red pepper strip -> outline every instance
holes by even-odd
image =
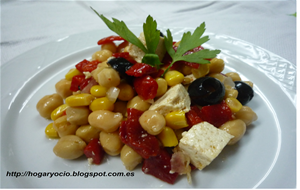
[[[80,71],[82,74],[84,72],[83,68],[87,63],[88,65],[89,61],[85,59],[84,60],[75,65],[76,69]]]
[[[163,69],[159,69],[158,71],[152,74],[150,74],[151,77],[155,79],[159,77],[161,77],[161,76],[164,72],[164,70]]]
[[[157,156],[148,158],[149,159],[145,159],[143,163],[142,170],[144,173],[152,175],[157,178],[170,184],[174,184],[178,176],[178,173],[170,173],[171,168],[171,164],[170,159],[171,161],[171,156],[166,150],[162,148],[159,152]]]
[[[119,53],[113,53],[112,56],[116,58],[124,58],[133,64],[134,64],[138,63],[130,56],[129,52],[123,52]]]
[[[91,62],[85,59],[84,60],[75,65],[76,69],[83,73],[84,72],[90,72],[97,68],[97,66],[100,62],[97,60],[91,61]]]
[[[101,145],[100,144],[99,140],[96,138],[94,139],[92,139],[85,148],[84,150],[84,154],[85,154],[87,158],[91,158],[93,159],[93,163],[99,165],[101,162],[105,154],[105,153]]]
[[[144,63],[137,63],[135,64],[126,71],[126,74],[132,76],[136,77],[140,77],[144,75],[151,74],[152,74],[158,71],[156,68]]]
[[[203,121],[206,121],[211,124],[215,126],[215,127],[219,127],[229,120],[232,120],[232,113],[230,109],[224,100],[221,103],[207,106],[203,106],[200,112],[200,116]]]
[[[72,78],[70,90],[74,92],[76,92],[76,91],[84,89],[89,83],[91,80],[91,78],[87,79],[86,80],[84,75],[77,75]]]
[[[120,138],[123,143],[129,146],[133,149],[144,158],[147,159],[152,156],[156,156],[158,154],[159,150],[159,143],[158,139],[154,136],[147,133],[141,126],[139,122],[139,118],[142,114],[143,112],[139,110],[132,108],[128,108],[127,111],[128,116],[126,121],[123,121],[120,126],[119,133]]]
[[[91,61],[82,67],[82,70],[85,72],[91,72],[96,69],[98,65],[100,62],[101,61],[96,60],[92,60],[94,61]]]
[[[191,110],[188,112],[186,114],[187,121],[189,125],[189,129],[190,128],[194,125],[198,124],[198,123],[202,122],[202,119],[200,117],[200,109],[196,106],[191,106]]]
[[[70,90],[74,92],[78,91],[82,82],[85,80],[85,76],[83,75],[77,75],[72,78]]]
[[[115,41],[122,40],[126,40],[120,36],[116,36],[112,35],[113,36],[109,36],[101,39],[96,43],[99,45],[101,45],[109,43]]]
[[[142,99],[146,100],[155,98],[155,97],[157,93],[158,85],[155,79],[148,75],[145,75],[141,77],[134,78],[134,87],[138,95],[139,95],[143,98]]]
[[[80,85],[79,87],[81,91],[89,84],[92,78],[87,78],[89,79],[84,79]]]

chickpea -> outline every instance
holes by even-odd
[[[158,87],[156,97],[159,97],[166,93],[167,89],[168,89],[168,85],[165,79],[160,77],[155,79],[158,85]]]
[[[181,64],[178,69],[178,71],[185,75],[193,74],[192,73],[192,67],[189,66],[185,64]]]
[[[95,128],[90,125],[83,125],[79,127],[76,131],[76,136],[80,137],[83,140],[87,143],[88,143],[94,138],[98,138],[99,136],[100,130]]]
[[[166,125],[166,121],[163,115],[160,114],[153,110],[147,110],[140,116],[139,121],[139,122],[144,130],[146,130],[149,134],[153,135],[157,135],[163,130]]]
[[[99,83],[98,79],[98,75],[104,68],[109,67],[106,61],[105,61],[103,62],[102,62],[98,64],[96,69],[94,69],[91,73],[92,77]]]
[[[148,110],[151,104],[147,102],[140,97],[138,96],[136,96],[133,98],[129,101],[128,100],[127,107],[128,108],[133,108],[137,109],[141,111],[145,111]]]
[[[47,119],[49,119],[51,118],[51,114],[56,108],[64,104],[63,100],[60,95],[56,94],[48,95],[44,96],[43,98],[39,100],[36,106],[36,108],[41,116]]]
[[[56,145],[54,146],[53,151],[54,152],[56,156],[66,159],[74,159],[78,158],[84,154],[84,148],[86,147],[86,143],[79,137],[75,135],[66,135],[68,136],[61,137],[58,141]]]
[[[64,79],[60,80],[60,81],[56,83],[55,87],[57,94],[58,94],[64,99],[71,95],[72,95],[73,92],[70,89],[71,85],[71,81]]]
[[[235,119],[235,120],[228,121],[218,128],[225,131],[233,136],[234,136],[228,143],[228,145],[232,145],[238,142],[244,135],[246,131],[246,125],[243,121],[239,119]]]
[[[117,130],[120,125],[123,118],[122,114],[120,113],[116,113],[106,110],[98,110],[93,112],[89,115],[88,120],[91,126],[96,128],[102,131],[107,132],[113,132]]]
[[[247,106],[243,106],[236,114],[235,112],[235,117],[236,119],[240,119],[245,122],[246,126],[249,126],[252,122],[257,120],[258,118],[256,114],[251,108]]]
[[[67,116],[65,115],[63,116],[62,116],[55,120],[53,124],[53,127],[57,132],[60,138],[61,137],[68,135],[75,135],[76,131],[78,127],[77,125],[71,124],[71,123],[67,121]]]
[[[72,124],[77,125],[81,125],[88,124],[88,117],[90,113],[90,110],[86,107],[69,107],[66,109],[67,121],[70,122]]]
[[[224,81],[226,78],[226,76],[225,76],[220,73],[213,73],[209,74],[209,76],[215,78],[219,80],[223,83],[224,83]]]
[[[238,94],[238,91],[232,87],[228,85],[225,85],[225,94],[224,99],[229,98],[237,98]]]
[[[125,117],[127,112],[127,102],[121,101],[116,101],[114,104],[114,108],[113,112],[117,112],[122,113],[123,117]]]
[[[113,53],[115,53],[117,51],[117,47],[114,42],[111,42],[104,44],[101,46],[101,50],[107,50]]]
[[[121,82],[118,86],[117,88],[121,89],[120,90],[118,97],[118,99],[124,101],[128,101],[132,99],[135,95],[135,92],[131,85],[127,84],[129,83]]]
[[[198,68],[198,69],[193,68],[192,71],[193,76],[196,78],[198,78],[203,77],[209,73],[209,65],[207,64],[200,64]]]
[[[114,131],[116,132],[109,133],[102,131],[101,131],[99,136],[100,144],[101,144],[103,148],[106,153],[112,156],[116,156],[116,155],[120,154],[121,150],[123,146],[123,144],[120,138],[119,137],[119,131]]]
[[[120,156],[121,159],[126,169],[131,171],[134,170],[135,167],[142,162],[143,159],[142,156],[141,156],[130,147],[126,145],[124,145],[121,151]]]
[[[222,59],[214,58],[213,58],[208,65],[209,67],[209,73],[221,73],[224,69],[225,65],[223,60]]]
[[[97,78],[100,85],[107,88],[114,87],[118,86],[120,83],[120,77],[117,71],[114,69],[110,67],[105,67],[97,74]]]
[[[253,88],[254,85],[253,82],[249,81],[242,81],[244,82]]]
[[[234,72],[230,72],[225,74],[227,75],[225,76],[231,77],[233,81],[241,81],[241,79],[238,73]]]
[[[112,52],[106,49],[102,50],[96,52],[92,55],[92,59],[95,60],[97,60],[101,62],[105,61],[110,57],[112,56]]]

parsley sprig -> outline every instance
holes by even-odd
[[[216,57],[216,55],[220,53],[222,51],[218,50],[213,50],[205,49],[185,55],[182,55],[188,51],[201,45],[209,40],[208,36],[201,37],[205,31],[205,23],[203,22],[200,26],[196,28],[192,35],[191,32],[184,33],[178,47],[176,53],[173,47],[173,38],[170,30],[168,28],[167,32],[167,36],[164,37],[165,41],[164,41],[167,52],[168,52],[172,59],[172,61],[168,68],[164,71],[167,72],[170,67],[176,62],[179,61],[183,61],[201,64],[205,64],[210,63],[207,59],[210,59]]]
[[[110,29],[129,42],[133,44],[142,50],[145,54],[142,60],[142,62],[157,68],[162,64],[159,59],[158,55],[155,52],[157,48],[160,38],[160,32],[157,28],[157,24],[155,20],[149,15],[143,25],[143,30],[146,42],[146,46],[131,32],[123,21],[119,21],[118,19],[112,18],[113,22],[111,21],[101,14],[101,15],[95,10],[91,6],[91,8],[104,22],[108,27]],[[196,47],[200,46],[209,40],[209,37],[207,36],[202,37],[205,31],[205,23],[203,23],[198,27],[197,27],[193,33],[189,32],[183,34],[181,41],[178,47],[176,53],[173,47],[173,39],[170,29],[167,30],[167,34],[164,38],[165,47],[172,59],[171,63],[165,71],[164,75],[174,63],[178,61],[183,61],[201,64],[206,64],[210,62],[207,59],[215,58],[217,54],[219,54],[221,50],[212,50],[204,49],[190,54],[184,55],[187,51],[191,50]]]

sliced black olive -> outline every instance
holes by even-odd
[[[193,81],[188,88],[188,92],[191,99],[192,103],[202,106],[211,105],[220,103],[223,99],[225,95],[225,88],[222,82],[221,83],[218,79],[211,77],[202,77]]]
[[[133,77],[128,75],[125,73],[133,64],[126,59],[124,58],[112,58],[114,59],[110,59],[107,63],[113,68],[120,74],[121,78],[125,79],[128,82],[132,82],[133,78]]]
[[[248,103],[250,101],[251,101],[254,95],[254,92],[251,86],[244,82],[240,81],[236,81],[234,82],[235,84],[235,88],[238,92],[237,100],[239,100],[242,105],[244,105]]]

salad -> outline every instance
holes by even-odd
[[[202,36],[206,30],[204,22],[192,32],[184,33],[180,41],[173,41],[171,30],[167,30],[165,35],[157,27],[157,22],[149,15],[143,25],[143,30],[138,38],[128,28],[125,23],[114,18],[112,21],[94,11],[115,34],[98,40],[99,50],[92,55],[90,60],[85,59],[76,64],[55,86],[56,92],[45,96],[38,101],[36,108],[41,116],[52,121],[45,129],[45,133],[48,138],[58,138],[57,144],[52,148],[55,155],[64,159],[75,159],[85,156],[90,164],[100,166],[104,156],[119,156],[127,170],[135,170],[138,165],[142,165],[142,171],[170,184],[175,184],[178,175],[185,175],[191,184],[191,170],[201,170],[210,164],[227,145],[233,145],[242,139],[248,125],[257,120],[257,115],[247,104],[254,97],[253,83],[249,81],[243,81],[237,72],[223,73],[225,62],[217,57],[221,50],[211,50],[203,48],[202,44],[209,40],[209,36]]]

